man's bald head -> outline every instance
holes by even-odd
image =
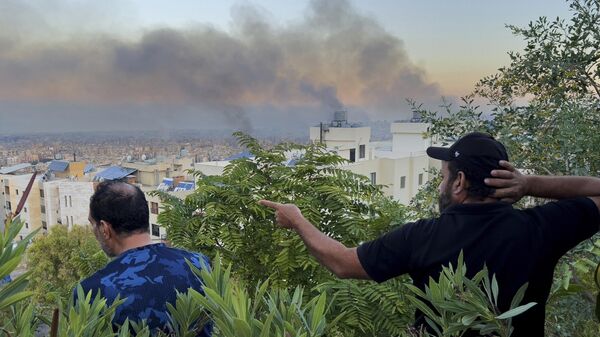
[[[149,213],[147,201],[144,194],[139,187],[124,182],[116,181],[107,181],[98,184],[90,200],[90,217],[97,223],[103,220],[111,225],[116,233],[125,235],[134,233],[149,232]]]

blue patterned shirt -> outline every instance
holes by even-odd
[[[169,247],[161,243],[148,245],[126,251],[110,262],[105,267],[81,282],[84,292],[92,291],[94,297],[99,289],[101,294],[111,304],[119,294],[121,299],[127,298],[117,309],[112,324],[122,325],[127,317],[131,321],[140,322],[144,319],[152,330],[159,329],[167,331],[166,326],[169,321],[168,317],[167,302],[175,306],[176,292],[186,292],[190,288],[202,293],[202,284],[199,278],[194,274],[186,263],[186,259],[198,268],[202,269],[201,259],[207,267],[210,262],[208,258],[202,254]],[[207,325],[203,331],[198,336],[207,337],[211,335],[211,326]]]

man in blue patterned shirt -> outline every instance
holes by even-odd
[[[149,214],[148,205],[144,194],[138,187],[122,182],[108,181],[98,185],[90,201],[89,219],[96,237],[105,253],[114,259],[104,268],[81,282],[84,292],[92,291],[92,297],[98,292],[111,303],[119,296],[126,301],[117,308],[113,323],[116,327],[123,324],[126,319],[137,322],[144,320],[153,331],[157,329],[168,331],[168,311],[165,303],[175,304],[177,292],[185,292],[190,288],[202,293],[202,284],[186,263],[186,259],[200,269],[210,264],[208,258],[201,254],[168,247],[162,243],[153,244],[149,232]],[[211,324],[198,328],[198,336],[207,337],[211,335]]]

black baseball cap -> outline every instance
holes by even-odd
[[[442,147],[431,147],[427,148],[427,154],[432,158],[449,162],[455,162],[458,169],[468,169],[470,172],[477,173],[478,176],[489,177],[492,170],[499,168],[499,161],[504,160],[508,161],[508,155],[503,144],[494,139],[490,134],[478,132],[472,132],[458,139],[453,145],[448,148]]]

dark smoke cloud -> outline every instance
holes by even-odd
[[[83,129],[95,127],[85,122],[100,112],[105,120],[119,120],[130,108],[137,116],[133,122],[148,119],[139,124],[161,127],[192,127],[209,121],[216,124],[223,123],[249,132],[255,124],[283,125],[292,113],[294,120],[309,124],[330,118],[330,112],[344,106],[367,112],[372,119],[397,119],[407,112],[405,99],[409,97],[424,101],[435,99],[440,95],[438,86],[428,81],[423,70],[411,62],[400,39],[388,33],[373,19],[360,13],[346,0],[316,0],[311,3],[302,22],[283,26],[275,25],[252,7],[238,6],[233,9],[233,26],[229,32],[205,26],[198,26],[181,29],[162,28],[150,30],[135,38],[105,31],[65,34],[62,28],[58,37],[53,35],[53,21],[45,19],[43,11],[35,11],[14,1],[5,1],[0,8],[0,53],[0,131],[11,131],[20,112],[15,106],[27,107],[38,106],[39,110],[29,108],[26,114],[46,119],[65,115],[55,113],[57,106],[64,106],[75,115],[70,128]],[[52,5],[56,7],[60,1],[52,0]],[[299,118],[297,111],[305,111]]]

